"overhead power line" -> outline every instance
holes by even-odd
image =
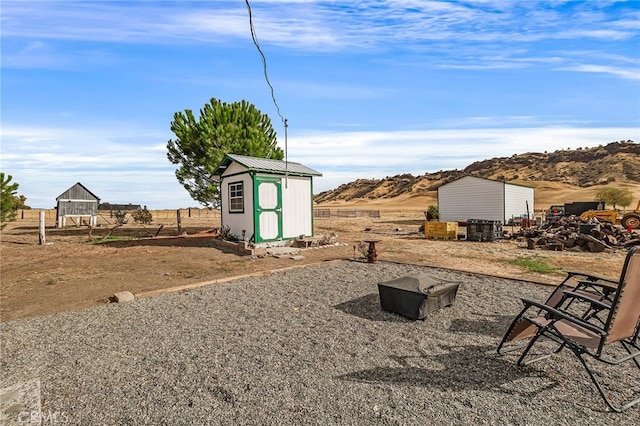
[[[279,105],[276,100],[274,89],[269,79],[267,71],[267,65],[266,58],[259,45],[255,31],[252,18],[252,12],[249,0],[245,0],[248,12],[250,29],[253,42],[257,49],[261,57],[263,67],[263,71],[266,83],[270,89],[271,97],[276,109],[278,115],[283,123],[285,140],[285,168],[287,178],[288,176],[288,158],[287,149],[288,139],[287,130],[288,126],[287,119],[284,118],[280,111]],[[287,184],[288,178],[285,182],[285,186]]]
[[[267,65],[266,58],[259,45],[255,31],[252,19],[252,12],[249,0],[245,0],[247,7],[249,18],[249,22],[252,39],[260,55],[262,60],[263,68],[264,75],[266,82],[270,89],[272,99],[275,106],[278,114],[286,128],[286,119],[282,115],[278,104],[275,97],[274,89],[269,79],[267,71]]]

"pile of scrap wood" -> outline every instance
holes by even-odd
[[[586,222],[580,221],[576,216],[568,216],[551,223],[547,223],[533,228],[523,229],[504,237],[513,239],[526,240],[530,249],[539,248],[551,250],[569,250],[599,252],[611,249],[640,245],[640,232],[636,230],[629,231],[621,226],[593,219]]]

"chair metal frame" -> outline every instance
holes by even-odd
[[[596,318],[599,322],[604,323],[598,316],[601,311],[610,307],[612,297],[616,290],[619,281],[617,281],[582,272],[567,271],[567,275],[562,282],[558,284],[545,301],[544,305],[552,307],[559,307],[564,305],[564,309],[568,310],[577,299],[577,295],[589,296],[596,300],[594,303],[588,303],[581,316],[586,320]],[[526,346],[526,343],[522,345],[505,348],[505,344],[511,341],[516,328],[521,324],[523,314],[529,309],[526,305],[519,315],[511,323],[497,349],[498,353],[502,354],[514,351]],[[536,334],[532,331],[529,337],[533,337]],[[542,315],[543,311],[539,309],[538,314]],[[528,337],[522,335],[520,339]]]
[[[577,357],[586,370],[590,378],[609,409],[618,412],[624,411],[640,402],[640,396],[621,405],[615,405],[607,395],[606,391],[586,361],[587,356],[602,363],[615,366],[631,360],[640,371],[640,346],[638,339],[640,332],[640,247],[633,247],[627,254],[618,285],[613,293],[609,293],[606,297],[578,288],[571,290],[562,290],[562,297],[553,299],[552,302],[559,300],[556,304],[538,302],[522,299],[525,307],[512,323],[498,348],[499,353],[509,352],[502,347],[507,342],[516,338],[515,333],[525,331],[525,338],[531,338],[517,361],[517,366],[523,366],[549,357],[565,348],[570,349]],[[534,345],[542,336],[560,345],[553,353],[542,355],[525,363],[525,359]],[[618,342],[626,352],[624,356],[611,357],[605,352],[606,346]],[[581,316],[567,310],[567,306],[577,302],[585,302],[589,307]],[[536,311],[534,316],[526,316],[531,309]],[[600,312],[608,314],[605,319],[598,317]],[[536,329],[531,337],[529,329]],[[525,326],[519,326],[524,322]]]

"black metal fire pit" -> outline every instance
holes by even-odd
[[[393,312],[414,319],[424,320],[428,314],[439,309],[454,304],[459,284],[436,279],[426,274],[413,274],[378,284],[381,306],[382,310]]]

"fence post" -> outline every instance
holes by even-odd
[[[46,242],[45,233],[45,211],[40,211],[39,214],[39,244],[43,246]]]
[[[177,209],[176,213],[177,215],[177,226],[178,234],[180,235],[182,234],[181,223],[181,218],[180,209]]]

